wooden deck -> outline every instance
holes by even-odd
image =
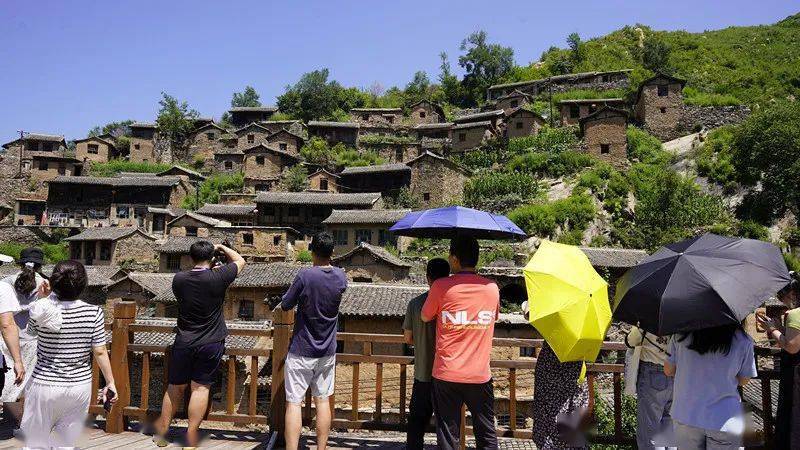
[[[153,450],[158,448],[152,441],[152,436],[136,431],[128,431],[118,434],[107,433],[101,428],[96,426],[87,430],[85,434],[78,442],[78,448],[95,450],[116,449],[123,448],[127,450],[135,450],[144,449]],[[204,432],[204,438],[200,448],[207,449],[216,449],[235,450],[258,449],[266,448],[265,443],[270,436],[266,433],[239,431],[213,430],[200,430]],[[172,444],[168,448],[181,448],[184,441],[185,428],[173,427],[168,438]],[[18,449],[23,447],[23,441],[14,438],[0,441],[0,449]]]

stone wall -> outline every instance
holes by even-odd
[[[236,134],[238,135],[237,148],[243,150],[252,147],[260,143],[265,142],[269,134],[266,130],[261,129],[257,127],[253,127],[243,130]]]
[[[597,81],[593,81],[578,83],[574,83],[552,84],[552,93],[558,93],[574,90],[592,90],[599,91],[606,90],[625,89],[628,87],[629,83],[627,76],[622,79],[612,80],[607,82]],[[545,93],[548,91],[545,88]]]
[[[361,149],[375,152],[389,163],[401,163],[406,162],[418,156],[421,150],[421,144],[417,142],[409,143],[400,143],[382,142],[378,143],[360,144]]]
[[[279,154],[267,151],[262,152],[255,152],[245,155],[243,167],[245,177],[258,180],[267,180],[278,179],[283,171],[283,169],[289,165],[290,161]]]
[[[290,242],[289,237],[285,231],[272,229],[246,228],[215,228],[212,232],[212,236],[222,238],[229,241],[238,252],[246,256],[254,256],[260,258],[271,260],[283,260],[287,255]],[[245,235],[252,235],[251,243],[245,244]]]
[[[413,163],[411,175],[411,193],[422,201],[422,207],[428,208],[459,203],[463,198],[464,185],[467,179],[465,174],[432,157],[425,157]]]
[[[725,125],[742,123],[751,113],[750,108],[745,105],[723,106],[706,106],[684,105],[682,116],[679,121],[677,129],[681,132],[678,137],[695,131],[699,128],[710,129],[716,128]]]
[[[130,137],[130,143],[129,160],[132,162],[149,162],[151,163],[156,162],[156,158],[155,145],[153,139],[148,139],[137,137]]]
[[[647,131],[663,141],[668,140],[676,134],[679,122],[683,113],[683,100],[682,87],[680,83],[673,82],[668,84],[661,84],[653,83],[642,86],[637,103],[634,107],[636,119],[643,127]],[[659,95],[659,88],[666,86],[666,95]]]
[[[412,122],[417,124],[430,123],[437,123],[446,121],[445,117],[441,117],[431,105],[425,102],[421,102],[413,107],[409,112],[409,117]]]
[[[18,226],[0,226],[0,243],[15,243],[27,246],[38,246],[46,242],[51,241],[46,234],[34,228],[30,228]]]
[[[117,241],[112,260],[113,263],[118,265],[125,261],[134,261],[138,263],[157,266],[157,256],[155,250],[156,245],[154,240],[145,237],[139,233],[135,233],[130,236]],[[99,250],[96,256],[99,256]]]
[[[303,144],[303,141],[295,136],[285,131],[280,131],[267,137],[266,142],[276,149],[298,156]]]
[[[216,153],[214,156],[214,160],[213,171],[229,174],[233,174],[242,172],[244,155],[240,154]]]
[[[481,126],[473,126],[473,127],[453,129],[452,150],[454,152],[462,152],[475,149],[481,145],[484,141],[492,136],[491,129]]]
[[[76,146],[75,150],[77,159],[81,161],[88,161],[98,163],[104,163],[109,161],[113,156],[111,146],[104,142],[98,139],[93,139],[76,143]],[[89,146],[96,146],[98,152],[94,153],[89,152]]]
[[[617,167],[625,166],[627,159],[626,118],[618,115],[586,122],[584,126],[584,142],[585,148],[588,153]]]
[[[535,113],[524,110],[519,110],[507,119],[506,128],[506,137],[510,138],[528,136],[538,134],[539,131],[544,124],[544,122]]]

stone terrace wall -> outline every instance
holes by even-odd
[[[679,122],[680,135],[695,131],[700,126],[707,129],[716,128],[725,125],[742,123],[751,113],[750,109],[747,105],[724,106],[706,106],[684,105],[682,117]]]

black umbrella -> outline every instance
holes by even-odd
[[[707,234],[664,247],[630,270],[617,283],[614,318],[639,326],[656,335],[666,335],[740,322],[766,300],[790,282],[788,270],[779,249],[770,243],[756,240],[724,237],[712,234]]]

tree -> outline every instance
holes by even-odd
[[[96,126],[87,132],[89,137],[98,136],[105,134],[109,134],[115,138],[122,136],[126,136],[130,135],[130,125],[135,122],[132,120],[125,120],[123,121],[111,122],[101,126]]]
[[[416,71],[412,80],[406,85],[404,93],[407,104],[412,104],[424,99],[427,99],[429,95],[429,91],[431,87],[430,81],[427,75],[424,71]]]
[[[645,40],[643,46],[639,47],[635,47],[635,51],[643,66],[649,70],[662,73],[669,74],[674,73],[674,68],[670,65],[669,60],[671,52],[671,47],[665,42],[655,36],[651,36]]]
[[[460,47],[461,51],[467,52],[459,57],[459,65],[467,72],[461,82],[469,95],[468,99],[472,105],[476,105],[484,98],[487,88],[501,80],[506,75],[510,73],[514,66],[514,53],[512,48],[502,46],[498,44],[487,44],[487,33],[481,30],[473,33],[463,40]]]
[[[325,68],[303,74],[298,82],[292,86],[288,86],[285,93],[277,98],[277,106],[282,111],[305,121],[325,119],[330,119],[334,117],[337,109],[339,109],[343,88],[339,83],[333,80],[328,82],[329,70]]]
[[[582,62],[585,56],[585,47],[578,33],[574,32],[567,37],[567,42],[571,52],[571,58],[574,66],[576,66]]]
[[[254,88],[250,86],[246,86],[243,92],[234,92],[232,98],[231,103],[231,107],[257,107],[261,106],[260,100],[260,96]]]
[[[464,89],[456,75],[452,74],[451,67],[448,58],[448,56],[444,51],[439,54],[441,60],[440,69],[440,73],[438,79],[446,102],[459,106],[464,106],[465,94]]]
[[[309,184],[308,179],[308,172],[305,166],[297,164],[284,171],[281,176],[281,187],[285,190],[291,192],[300,192],[306,190]]]
[[[194,124],[193,120],[199,116],[198,112],[190,108],[186,101],[180,101],[176,98],[163,92],[162,93],[162,98],[159,102],[160,108],[157,119],[159,134],[170,142],[173,152],[179,151],[184,145],[185,141],[188,136],[194,129]]]

